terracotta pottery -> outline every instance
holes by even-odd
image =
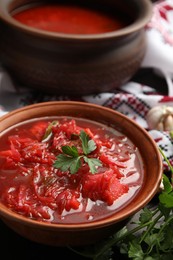
[[[126,223],[130,216],[131,216],[148,204],[158,191],[159,189],[162,177],[162,159],[156,144],[149,134],[133,120],[118,112],[105,107],[82,102],[66,101],[53,101],[49,102],[45,102],[23,107],[8,113],[0,118],[0,140],[2,131],[18,123],[29,119],[50,116],[70,116],[88,119],[111,126],[127,136],[136,145],[140,152],[144,167],[144,178],[139,193],[132,199],[133,200],[117,212],[106,218],[91,222],[76,224],[59,224],[37,221],[27,218],[12,211],[1,203],[0,204],[0,217],[4,222],[8,226],[13,230],[22,236],[32,241],[44,244],[56,246],[64,246],[69,245],[78,246],[93,243],[102,239],[110,235]]]
[[[130,24],[121,29],[105,33],[83,35],[85,34],[72,34],[58,33],[46,31],[27,26],[13,18],[12,14],[28,5],[30,8],[35,3],[51,3],[51,1],[35,0],[0,0],[0,29],[1,33],[0,48],[0,60],[5,68],[10,74],[16,86],[23,86],[49,93],[64,95],[79,96],[100,93],[109,91],[111,92],[125,83],[134,75],[139,68],[145,54],[146,48],[146,42],[145,27],[151,17],[152,11],[152,3],[148,0],[113,0],[90,0],[86,2],[92,8],[94,6],[105,9],[109,8],[116,15],[121,13],[121,18],[130,20]],[[63,3],[74,3],[82,6],[85,2],[81,0],[71,1],[65,0]],[[58,0],[53,3],[61,3],[61,0]]]

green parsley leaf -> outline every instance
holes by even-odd
[[[170,193],[172,190],[172,186],[170,182],[168,177],[164,174],[163,173],[163,177],[162,180],[163,178],[164,192]]]
[[[130,247],[129,248],[128,256],[131,258],[137,259],[139,260],[143,260],[144,258],[144,254],[142,250],[141,245],[140,245],[138,240],[136,239],[135,239],[130,242],[129,243]]]
[[[164,174],[163,173],[163,178],[162,178],[163,180],[164,190],[159,196],[160,203],[164,205],[164,207],[169,208],[173,208],[173,189],[168,177]]]
[[[74,146],[71,147],[66,145],[67,146],[62,146],[62,151],[66,154],[72,157],[74,157],[74,158],[79,156],[79,154],[77,148]]]
[[[101,161],[95,158],[89,158],[85,156],[84,157],[85,162],[89,165],[89,167],[92,174],[93,172],[93,174],[97,172],[96,166],[102,166],[102,163],[100,162]]]
[[[153,217],[151,212],[150,209],[149,210],[146,206],[145,208],[142,209],[144,210],[142,210],[140,215],[139,218],[141,224],[143,224],[153,219],[151,218]]]
[[[56,160],[53,166],[56,168],[60,168],[62,171],[66,171],[69,170],[71,174],[73,174],[77,172],[81,166],[82,164],[81,159],[83,158],[84,160],[88,165],[92,174],[97,172],[97,166],[101,166],[102,164],[100,160],[95,158],[87,157],[88,153],[89,154],[96,149],[96,145],[93,139],[92,141],[83,129],[80,133],[79,138],[80,138],[83,152],[84,153],[79,155],[79,153],[76,147],[75,146],[71,146],[71,147],[67,145],[61,147],[63,154],[58,155]]]
[[[162,204],[165,204],[163,205],[167,208],[173,208],[173,192],[169,193],[170,194],[162,192],[159,196],[159,199]]]
[[[73,174],[77,172],[81,165],[80,157],[72,157],[62,154],[61,154],[57,156],[57,160],[55,162],[53,166],[56,168],[60,168],[63,172],[70,170],[71,174]]]
[[[82,148],[85,155],[88,155],[89,154],[96,149],[96,145],[94,141],[95,140],[90,140],[89,137],[84,130],[81,130],[79,137],[80,137],[82,144]]]

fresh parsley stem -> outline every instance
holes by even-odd
[[[128,231],[120,237],[116,237],[112,239],[103,247],[102,248],[102,249],[97,252],[93,258],[93,260],[99,260],[99,257],[107,252],[111,247],[115,246],[118,242],[122,241],[127,237],[133,234],[150,225],[153,223],[153,220],[150,221],[145,223],[132,229],[133,230]]]
[[[88,254],[76,251],[75,249],[71,248],[70,249],[75,252],[83,256],[90,258],[94,260],[99,260],[100,256],[106,253],[109,249],[117,244],[118,244],[118,242],[122,241],[127,237],[137,232],[146,227],[149,227],[145,233],[146,235],[141,238],[140,242],[142,242],[145,238],[145,237],[157,223],[159,220],[159,219],[164,215],[160,213],[155,219],[153,223],[153,218],[159,211],[159,209],[157,209],[153,211],[152,216],[152,220],[149,221],[128,231],[121,236],[115,237],[114,237],[107,242],[101,249],[102,250],[97,251],[94,255],[90,253],[91,254]]]
[[[132,229],[132,230],[126,232],[126,233],[119,237],[116,237],[109,241],[95,256],[94,260],[97,260],[97,258],[99,259],[98,257],[103,254],[107,251],[113,246],[117,244],[118,242],[122,241],[127,237],[139,231],[144,228],[150,226],[151,228],[147,231],[149,232],[152,228],[153,227],[157,224],[157,222],[163,215],[160,213],[157,218],[156,217],[154,223],[153,221],[153,217],[159,212],[160,212],[158,208],[156,208],[152,213],[152,220],[145,223]]]
[[[171,183],[173,186],[173,168],[169,160],[168,159],[165,155],[161,148],[159,148],[159,150],[164,159],[167,163],[169,167],[172,174]]]
[[[139,243],[143,243],[141,242],[144,241],[148,234],[148,232],[149,234],[152,229],[153,227],[154,229],[154,227],[163,216],[163,214],[161,213],[150,223],[152,224],[148,225],[148,227],[146,231],[145,231],[141,237],[141,238],[139,242]]]
[[[152,215],[153,217],[159,212],[161,211],[157,208],[154,210],[153,209]]]
[[[163,224],[160,229],[158,233],[159,236],[163,231],[167,225],[169,225],[170,222],[173,221],[173,215],[171,215]]]
[[[167,225],[169,225],[170,222],[173,221],[173,216],[169,217],[166,221],[167,222],[162,222],[164,223],[160,228],[159,232],[158,233],[158,237],[160,237],[163,232],[164,234],[164,229],[165,229]],[[154,239],[153,243],[149,246],[149,248],[145,254],[146,256],[150,254],[152,251],[154,246],[156,246],[156,250],[158,255],[159,255],[159,250],[157,242],[157,240],[155,241]],[[154,226],[152,226],[150,230],[147,230],[147,234],[146,235],[151,231]],[[155,224],[157,224],[157,221],[159,221],[159,219],[158,217]],[[162,218],[163,215],[164,214],[160,214]],[[141,239],[139,242],[140,244],[142,241]],[[167,252],[169,251],[164,251]],[[143,241],[144,239],[145,239],[144,237]]]
[[[161,148],[159,148],[161,154],[167,163],[172,173],[173,173],[173,167],[171,165],[169,161],[165,155]]]

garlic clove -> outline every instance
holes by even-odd
[[[163,122],[159,122],[156,126],[155,129],[159,130],[160,131],[164,131],[164,127]]]
[[[156,129],[160,121],[162,121],[162,119],[164,115],[165,109],[164,111],[163,107],[159,106],[157,106],[153,107],[153,108],[149,110],[148,114],[146,116],[146,120],[149,128],[152,129]]]
[[[169,106],[165,106],[164,109],[165,109],[165,113],[168,114],[173,115],[173,107]]]
[[[171,115],[169,115],[165,118],[164,123],[164,129],[165,131],[169,131],[173,130],[173,116]]]
[[[149,110],[149,111],[147,115],[146,114],[146,119],[149,129],[156,129],[162,131],[169,131],[173,130],[173,107],[169,106],[156,106]]]

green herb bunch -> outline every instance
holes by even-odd
[[[170,169],[170,174],[164,174],[162,179],[163,187],[157,198],[157,203],[154,203],[155,206],[148,205],[139,212],[138,216],[134,221],[133,217],[130,222],[120,230],[113,235],[105,240],[90,246],[83,247],[77,250],[76,248],[69,248],[74,252],[84,257],[95,260],[108,260],[117,259],[115,252],[118,250],[120,254],[121,254],[129,259],[140,260],[167,260],[173,259],[173,182],[172,178],[173,174],[173,169],[168,160],[165,156],[161,149],[160,151],[163,157],[166,161]]]

